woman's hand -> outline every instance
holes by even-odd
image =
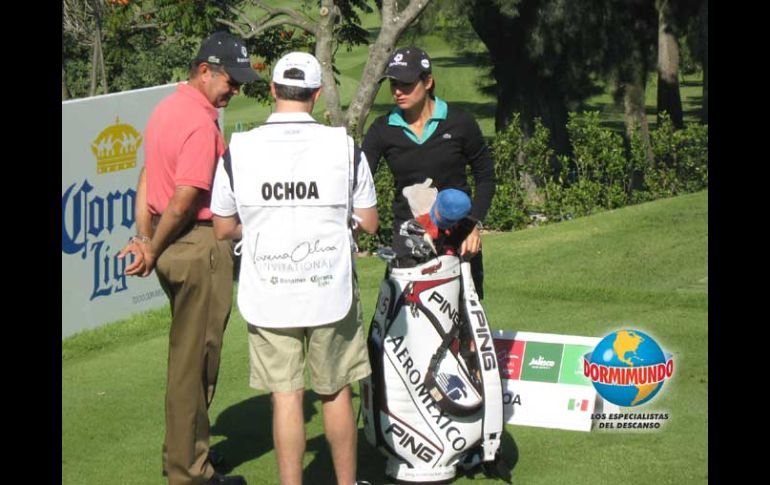
[[[476,255],[480,251],[481,247],[481,241],[479,227],[475,227],[472,232],[468,235],[461,245],[460,252],[461,256],[465,256],[472,257]]]

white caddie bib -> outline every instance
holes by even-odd
[[[245,133],[233,133],[230,146],[233,186],[238,211],[243,227],[243,238],[240,246],[241,262],[238,301],[240,311],[249,324],[266,327],[300,327],[324,325],[338,321],[348,313],[352,303],[352,258],[349,222],[351,213],[352,161],[349,155],[348,137],[344,128],[334,128],[312,123],[278,123],[265,125]]]

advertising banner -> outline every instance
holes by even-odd
[[[592,414],[602,412],[617,412],[619,407],[604,401],[597,393],[590,380],[583,375],[583,355],[593,350],[601,338],[527,332],[497,331],[493,337],[503,384],[504,418],[507,423],[540,427],[585,431],[592,430]]]
[[[167,300],[154,274],[146,278],[124,276],[127,260],[116,259],[118,252],[136,232],[134,212],[137,179],[143,164],[143,134],[146,122],[158,102],[175,90],[175,84],[62,102],[62,328],[62,338],[83,330],[88,329],[166,304]]]

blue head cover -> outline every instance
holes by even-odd
[[[436,200],[430,211],[430,218],[437,227],[441,229],[447,229],[453,226],[466,216],[467,216],[471,208],[471,202],[470,198],[465,192],[452,188],[439,191]]]

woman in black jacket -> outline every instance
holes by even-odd
[[[426,53],[417,47],[399,48],[389,59],[387,68],[381,80],[389,79],[391,93],[397,106],[388,113],[376,119],[365,135],[362,148],[370,165],[371,173],[375,174],[381,158],[385,160],[393,174],[395,182],[395,195],[393,205],[394,224],[393,247],[400,256],[406,254],[403,237],[398,234],[401,223],[413,217],[407,201],[401,192],[404,187],[424,182],[428,178],[432,179],[432,185],[438,190],[453,188],[461,190],[470,196],[471,192],[466,174],[466,165],[470,165],[474,180],[475,190],[470,215],[477,224],[460,246],[461,255],[470,259],[477,291],[482,298],[483,294],[481,282],[482,275],[480,230],[482,221],[490,206],[495,190],[494,162],[476,120],[463,110],[448,106],[446,102],[434,95],[435,83],[432,73],[432,61]]]

